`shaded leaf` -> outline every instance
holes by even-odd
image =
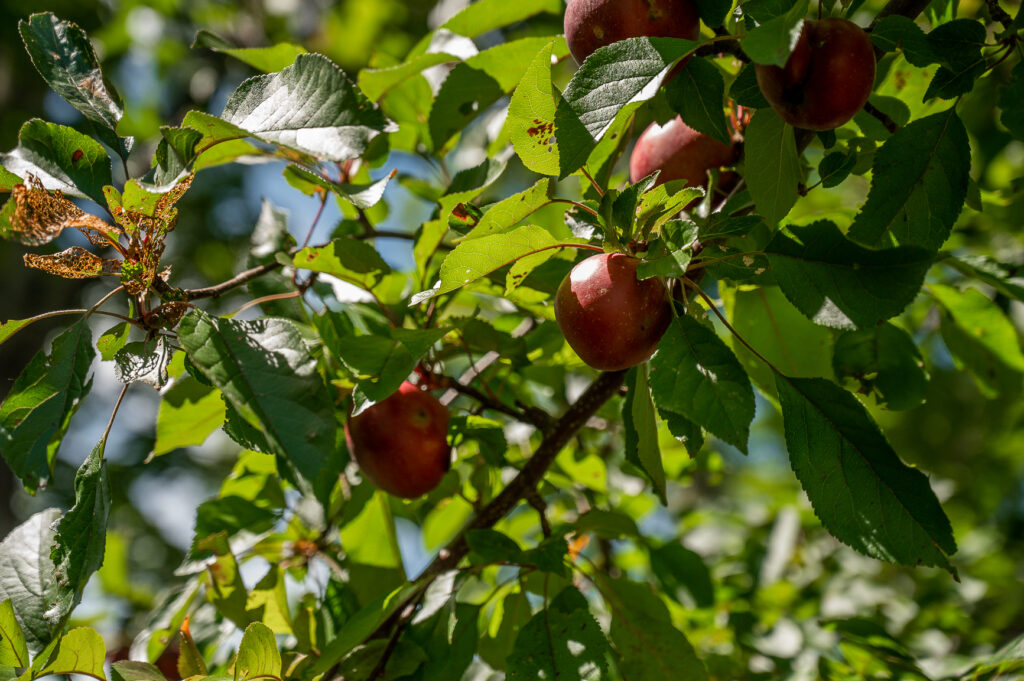
[[[195,309],[185,316],[178,328],[179,338],[192,363],[216,386],[246,424],[263,435],[272,451],[284,465],[282,472],[293,471],[293,477],[310,482],[320,473],[335,447],[337,426],[332,401],[317,371],[317,362],[310,355],[295,325],[284,319],[267,318],[253,321],[235,321],[210,317]]]
[[[713,331],[691,317],[683,316],[674,320],[659,345],[659,350],[651,361],[651,387],[654,400],[660,409],[680,414],[722,439],[746,452],[750,424],[755,412],[754,394],[747,374],[728,347]]]
[[[1010,82],[1003,89],[999,101],[999,108],[1001,109],[1000,120],[1005,127],[1019,140],[1024,140],[1024,62],[1018,62],[1011,72]]]
[[[970,166],[970,146],[965,128],[953,108],[914,121],[894,133],[874,155],[872,184],[867,200],[848,232],[850,238],[870,246],[879,244],[888,231],[901,245],[915,245],[936,251],[946,240],[965,200]]]
[[[774,275],[786,297],[809,318],[819,324],[840,328],[863,328],[872,327],[900,313],[913,300],[920,288],[932,260],[931,254],[924,249],[906,246],[882,250],[871,250],[847,240],[832,221],[819,221],[803,227],[789,226],[792,237],[779,231],[765,249]]]
[[[1024,278],[1021,274],[1019,266],[1006,264],[985,256],[964,255],[955,257],[948,257],[942,261],[966,275],[977,279],[992,287],[1001,294],[1024,303]]]
[[[887,323],[871,328],[846,332],[836,339],[833,360],[834,372],[839,379],[851,378],[859,382],[862,392],[877,390],[881,403],[893,410],[911,409],[923,403],[926,396],[928,377],[921,354],[908,334],[900,328]]]
[[[657,435],[657,425],[648,377],[647,365],[645,363],[630,370],[626,380],[628,391],[622,407],[622,415],[625,428],[625,454],[628,460],[641,468],[652,482],[655,491],[663,503],[667,503],[666,496],[666,482]]]
[[[89,578],[102,565],[106,543],[107,522],[111,503],[111,493],[106,466],[103,456],[106,443],[105,437],[97,444],[78,470],[75,479],[75,504],[57,523],[51,556],[54,566],[54,579],[57,585],[56,601],[46,610],[45,617],[55,629],[60,628],[80,601]]]
[[[0,543],[0,572],[4,577],[0,582],[0,600],[10,600],[16,617],[23,631],[28,649],[33,655],[37,655],[50,643],[57,632],[44,617],[44,613],[57,598],[58,587],[52,578],[54,566],[50,556],[55,534],[53,526],[60,518],[60,509],[50,508],[33,515],[12,530]]]
[[[574,587],[567,587],[554,598],[547,607],[536,614],[522,628],[516,640],[513,652],[507,663],[509,681],[533,681],[544,678],[566,681],[597,681],[607,678],[607,660],[608,644],[596,621],[589,611],[586,600]]]
[[[950,524],[924,474],[902,463],[865,409],[852,395],[826,380],[789,378],[780,375],[777,380],[791,465],[823,525],[833,536],[860,552],[878,559],[912,566],[921,564],[940,567],[956,575],[947,557],[957,551]]]
[[[504,92],[499,83],[483,71],[473,68],[465,63],[460,63],[451,71],[439,90],[428,117],[428,124],[433,150],[441,150],[452,136],[463,129],[473,120],[501,98]]]
[[[0,410],[0,451],[11,468],[29,491],[34,491],[49,478],[56,447],[51,447],[53,443],[58,443],[79,404],[91,387],[88,372],[95,354],[88,325],[83,319],[54,339],[50,354],[39,351],[17,378]]]
[[[650,548],[651,569],[668,595],[674,598],[677,591],[682,587],[689,593],[697,607],[707,608],[714,605],[714,588],[709,570],[701,556],[678,543],[674,543]]]
[[[802,176],[793,130],[772,109],[764,108],[757,110],[745,132],[744,152],[746,161],[746,170],[744,177],[748,185],[751,197],[758,211],[772,227],[786,217],[798,198],[797,188]]]
[[[723,77],[716,66],[705,58],[692,58],[686,64],[684,68],[675,75],[666,87],[666,93],[670,104],[688,126],[724,144],[731,144],[731,136],[726,124],[723,108],[725,86]]]
[[[157,388],[161,388],[169,381],[168,368],[171,358],[171,351],[164,339],[162,337],[151,340],[129,343],[114,355],[116,379],[124,383],[142,382]]]
[[[787,11],[771,18],[749,31],[741,42],[744,51],[755,63],[781,67],[785,65],[792,51],[800,37],[809,3],[805,0],[798,0]]]

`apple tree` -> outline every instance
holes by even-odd
[[[439,4],[405,43],[379,39],[372,59],[346,71],[328,55],[362,39],[355,23],[323,21],[335,44],[311,34],[252,43],[216,33],[217,12],[146,9],[191,29],[167,34],[166,86],[200,89],[211,73],[185,54],[220,59],[205,105],[174,113],[139,107],[137,92],[80,25],[50,11],[19,15],[18,36],[39,78],[77,112],[60,122],[25,119],[12,149],[0,154],[0,234],[23,254],[2,266],[74,281],[85,302],[66,310],[30,296],[33,314],[2,319],[0,345],[29,337],[37,352],[19,366],[0,409],[0,451],[30,509],[0,543],[0,680],[78,673],[105,680],[248,679],[975,679],[1024,673],[1022,580],[1022,285],[1024,193],[1024,20],[1018,6],[948,0],[588,2],[482,0]],[[190,517],[188,546],[149,568],[150,584],[133,570],[155,534],[126,488],[147,470],[201,472],[209,493]],[[274,168],[276,188],[315,208],[301,224],[268,198],[242,238],[223,237],[213,216],[231,217],[230,186],[246,168]],[[251,25],[267,18],[251,8],[220,9]],[[98,44],[116,55],[118,31],[107,28]],[[85,416],[101,400],[110,406],[101,420]],[[374,3],[345,3],[349,19]],[[117,451],[145,446],[144,461]]]

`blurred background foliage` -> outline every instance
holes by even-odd
[[[596,549],[617,570],[649,579],[680,603],[673,612],[717,678],[914,678],[914,658],[934,677],[959,671],[967,657],[985,654],[1024,632],[1024,403],[1018,393],[989,398],[967,373],[958,371],[941,341],[935,304],[922,295],[901,320],[926,353],[927,402],[901,412],[872,409],[902,459],[927,471],[953,523],[960,550],[954,558],[961,582],[937,570],[899,568],[858,556],[829,537],[810,510],[786,461],[779,413],[762,399],[748,458],[713,440],[691,461],[674,441],[663,444],[674,480],[668,508],[658,509],[629,475],[604,488],[616,507],[639,521],[645,540],[624,531],[618,539],[602,539]],[[177,124],[190,108],[219,113],[228,94],[253,71],[218,52],[190,47],[198,28],[208,29],[242,47],[294,42],[329,56],[353,75],[363,66],[394,64],[431,28],[465,5],[465,0],[297,0],[98,2],[76,0],[29,3],[0,1],[0,149],[14,148],[21,123],[36,116],[69,125],[82,123],[73,109],[51,92],[32,67],[17,35],[17,22],[29,11],[49,10],[81,25],[95,42],[107,74],[127,101],[120,133],[138,136],[133,175],[147,168],[160,124]],[[238,450],[220,434],[203,446],[146,461],[152,448],[156,396],[141,394],[122,411],[109,451],[114,499],[107,562],[77,615],[94,619],[112,647],[131,640],[189,546],[196,504],[217,492]],[[268,166],[228,165],[205,171],[181,204],[181,217],[167,256],[183,286],[224,281],[244,266],[263,197],[289,210],[294,234],[306,231],[318,203],[287,187],[274,163]],[[1006,133],[982,81],[962,108],[974,152],[975,207],[966,209],[946,249],[986,253],[1019,268],[1023,266],[1024,148]],[[0,241],[0,319],[22,319],[45,310],[80,306],[99,299],[107,287],[59,279],[21,267],[22,246]],[[35,499],[26,496],[3,463],[0,468],[0,537],[41,506],[70,506],[72,475],[109,414],[109,404],[94,398],[74,426],[90,432],[64,441],[55,485]],[[402,553],[411,574],[469,511],[454,501],[444,514],[422,506],[397,512],[427,523],[426,537],[407,537]],[[39,347],[66,322],[52,319],[16,336],[0,349],[0,398]],[[867,191],[862,177],[833,190],[816,190],[798,204],[797,222],[852,211]],[[560,458],[556,473],[578,481],[596,466],[584,451],[619,460],[606,433],[587,431]],[[401,186],[389,190],[392,228],[413,232],[432,210]],[[411,153],[385,163],[401,169],[407,186],[439,172]],[[565,376],[526,367],[521,378],[552,386],[550,406],[560,405]],[[492,194],[506,196],[527,186],[528,174],[514,161]],[[974,16],[982,3],[934,1],[929,11]],[[548,16],[512,30],[549,34],[560,32],[560,17]],[[1022,327],[1022,307],[997,293],[994,300]],[[451,163],[472,144],[478,161],[484,144],[467,132]],[[528,532],[520,515],[499,528],[519,537]],[[336,208],[320,225],[324,237],[342,220]],[[609,425],[619,421],[615,403],[600,414]],[[936,280],[955,283],[959,275],[947,267]],[[234,309],[239,300],[213,302],[213,310]],[[999,68],[982,80],[1007,79],[1009,70]],[[599,485],[578,492],[585,499],[602,493]],[[397,248],[386,254],[400,264],[408,255]],[[883,4],[870,0],[861,9],[868,16]],[[484,35],[480,46],[503,37]],[[839,647],[843,657],[823,655]]]

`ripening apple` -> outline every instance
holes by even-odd
[[[585,363],[598,370],[611,371],[624,369],[642,363],[651,357],[671,321],[671,312],[667,289],[660,279],[654,278],[638,281],[637,274],[638,259],[621,253],[600,253],[577,263],[561,283],[555,297],[556,320],[567,342]]]
[[[600,47],[632,37],[672,37],[696,40],[699,34],[699,15],[694,0],[568,0],[564,18],[564,32],[572,55],[579,64]]]
[[[430,492],[437,486],[450,467],[451,460],[447,434],[450,413],[438,400],[429,393],[406,380],[396,392],[357,415],[349,418],[345,425],[345,435],[348,448],[364,475],[380,489],[399,497],[414,498]]]
[[[839,18],[829,18],[818,21],[805,20],[798,41],[784,67],[756,64],[756,75],[760,89],[772,107],[784,121],[795,127],[819,131],[833,129],[845,123],[863,108],[871,92],[875,77],[875,56],[869,36],[853,22]]]
[[[663,125],[654,122],[639,136],[630,158],[630,180],[634,183],[658,170],[660,171],[656,185],[675,180],[685,180],[688,186],[698,186],[706,188],[708,184],[707,172],[712,169],[730,165],[737,159],[736,145],[728,145],[692,129],[678,116]]]

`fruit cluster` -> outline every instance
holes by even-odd
[[[669,288],[658,278],[637,279],[639,260],[630,254],[616,252],[594,255],[577,263],[559,286],[555,300],[556,320],[568,344],[586,364],[601,371],[617,371],[641,364],[653,355],[672,318]],[[875,57],[870,40],[862,29],[846,19],[805,20],[799,37],[784,67],[756,64],[756,80],[767,101],[784,121],[795,127],[819,131],[833,129],[850,120],[865,105],[875,80]],[[434,396],[406,381],[396,393],[348,420],[345,430],[348,447],[364,474],[377,486],[394,495],[413,499],[436,488],[450,464],[450,448],[447,441],[448,412]],[[580,65],[599,48],[624,39],[643,36],[697,39],[700,31],[700,17],[694,0],[568,0],[564,16],[564,31],[571,54]],[[658,172],[656,184],[677,180],[707,189],[709,171],[731,166],[739,159],[740,128],[731,144],[725,144],[693,129],[678,116],[663,125],[653,123],[638,137],[629,160],[630,180],[635,183]],[[739,179],[735,172],[723,172],[719,188],[728,191]]]

